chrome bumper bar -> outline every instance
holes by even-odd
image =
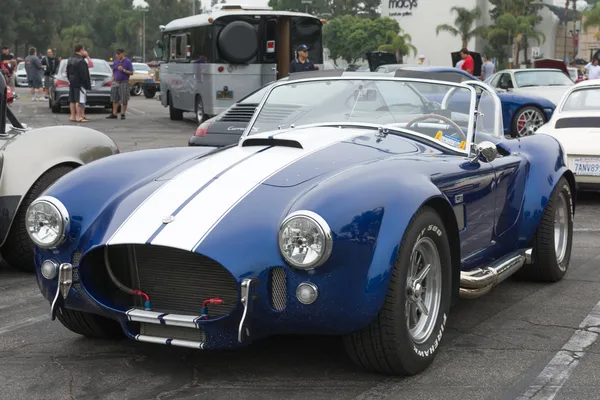
[[[460,297],[470,299],[477,298],[489,292],[492,288],[512,275],[525,264],[531,263],[531,259],[532,249],[526,249],[508,255],[497,260],[487,267],[470,271],[461,272],[460,285]]]
[[[68,263],[64,263],[59,266],[58,277],[58,283],[56,292],[53,301],[51,305],[51,320],[55,320],[57,309],[64,307],[64,302],[68,295],[73,283],[73,266]]]

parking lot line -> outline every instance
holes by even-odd
[[[558,393],[567,381],[574,370],[585,355],[588,348],[596,342],[600,333],[600,302],[598,302],[586,317],[572,336],[562,348],[547,365],[541,373],[536,377],[518,400],[552,400]]]

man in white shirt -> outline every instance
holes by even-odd
[[[596,79],[600,78],[600,67],[598,59],[594,59],[584,67],[589,73],[588,79]]]
[[[455,68],[460,69],[462,68],[462,64],[464,63],[464,59],[463,61],[462,59],[456,63]]]
[[[495,66],[491,61],[488,55],[484,57],[485,62],[483,63],[482,68],[481,80],[484,80],[488,78],[495,73]]]

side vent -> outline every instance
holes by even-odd
[[[270,146],[287,147],[298,148],[303,149],[302,145],[297,141],[293,140],[282,139],[270,138],[252,138],[243,140],[242,147],[255,146]]]
[[[271,269],[270,273],[271,293],[271,304],[274,309],[278,311],[282,311],[285,310],[287,303],[287,282],[285,269],[281,267],[276,267]]]

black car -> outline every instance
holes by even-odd
[[[220,114],[203,122],[197,129],[194,135],[189,138],[188,146],[200,146],[221,147],[237,143],[243,132],[253,116],[256,109],[268,90],[275,82],[271,82],[251,93],[236,103]]]

